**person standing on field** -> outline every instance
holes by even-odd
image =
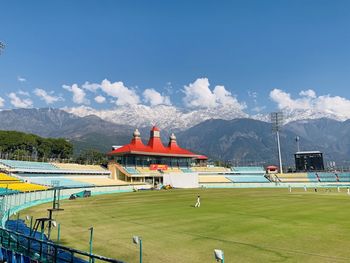
[[[200,205],[200,197],[198,194],[197,199],[197,201],[195,205],[195,207],[198,207],[199,209]]]

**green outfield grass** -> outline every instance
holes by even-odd
[[[226,262],[350,262],[350,256],[350,198],[343,189],[342,193],[320,191],[316,193],[311,191],[305,193],[302,189],[294,190],[290,194],[287,189],[202,189],[192,190],[145,191],[98,196],[84,199],[62,201],[61,205],[65,210],[55,217],[62,227],[62,244],[88,251],[89,227],[94,226],[94,252],[128,262],[138,262],[138,247],[132,243],[132,235],[141,235],[143,240],[144,262],[215,262],[212,251],[216,248],[224,249]],[[22,216],[29,214],[35,217],[44,216],[49,205],[41,205],[21,212]],[[193,208],[198,192],[201,196],[201,208]]]

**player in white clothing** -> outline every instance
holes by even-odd
[[[200,197],[198,194],[197,199],[197,201],[195,205],[195,207],[200,207]]]

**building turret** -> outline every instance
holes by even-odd
[[[176,137],[174,133],[172,133],[169,138],[169,142],[168,146],[170,149],[174,149],[179,148],[177,144]]]
[[[135,138],[140,137],[140,133],[138,129],[136,128],[133,134],[134,139]]]
[[[131,141],[131,144],[136,145],[143,145],[140,135],[140,133],[138,129],[135,129],[134,134],[133,132],[133,137]]]
[[[156,150],[160,150],[164,149],[164,145],[162,143],[160,136],[160,130],[155,126],[154,125],[150,132],[150,138],[148,144],[152,149]]]

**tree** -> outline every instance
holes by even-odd
[[[93,149],[88,149],[90,150],[85,150],[81,152],[79,156],[76,158],[75,162],[82,164],[100,164],[107,165],[108,160],[105,154]]]
[[[55,159],[71,159],[73,152],[73,145],[64,139],[62,138],[52,139],[54,138],[43,138],[36,135],[30,134],[14,131],[0,131],[0,153],[4,158],[25,159],[23,158],[36,160],[38,158],[42,160]]]

